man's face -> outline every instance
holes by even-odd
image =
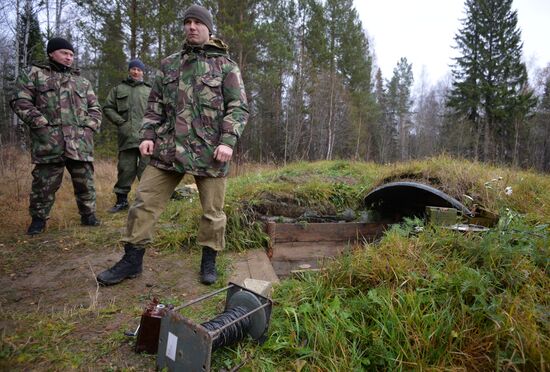
[[[51,53],[49,53],[50,58],[51,58],[56,62],[66,66],[69,67],[73,64],[74,58],[74,54],[71,50],[65,49],[58,49]]]
[[[142,81],[143,79],[144,71],[137,67],[133,67],[129,69],[129,74],[132,79],[138,81]]]
[[[209,30],[207,26],[197,19],[193,18],[187,18],[184,23],[184,28],[186,35],[187,42],[192,45],[201,45],[206,43],[209,39]]]

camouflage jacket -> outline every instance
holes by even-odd
[[[62,72],[52,63],[32,64],[29,71],[21,74],[17,82],[17,93],[10,103],[12,108],[22,121],[30,127],[31,151],[33,163],[46,163],[59,162],[66,158],[82,161],[93,161],[93,132],[99,131],[102,116],[99,104],[89,81],[80,75],[78,70],[68,68],[66,72]]]
[[[103,107],[103,111],[106,117],[118,127],[118,147],[119,151],[139,147],[140,132],[143,117],[151,87],[148,83],[134,80],[129,77],[110,91]]]
[[[159,168],[201,176],[218,177],[226,176],[228,171],[228,163],[215,161],[212,154],[218,145],[223,144],[234,147],[248,119],[248,105],[240,71],[236,63],[229,59],[226,46],[221,40],[212,39],[201,47],[195,47],[185,44],[183,50],[164,59],[161,63],[161,68],[154,81],[142,127],[142,140],[154,140],[154,149],[150,164]]]

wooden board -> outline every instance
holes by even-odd
[[[283,242],[302,242],[333,241],[356,242],[361,240],[372,241],[382,235],[387,226],[385,224],[371,223],[275,223],[271,222],[267,224],[267,232],[272,242],[278,243]]]
[[[287,243],[277,243],[273,250],[273,254],[271,258],[272,261],[283,261],[314,260],[325,257],[333,257],[338,256],[344,252],[349,246],[349,244],[342,242],[289,242]]]
[[[270,240],[268,255],[263,248],[252,250],[240,256],[235,264],[235,271],[229,280],[241,285],[246,278],[263,280],[275,283],[279,282],[279,277],[288,277],[292,271],[304,269],[302,265],[307,265],[309,269],[317,269],[322,266],[323,261],[339,256],[355,244],[360,244],[365,241],[372,241],[381,236],[388,225],[383,224],[351,223],[279,223],[269,222],[266,227]]]
[[[273,254],[271,258],[271,263],[274,270],[280,278],[289,277],[292,271],[308,269],[314,270],[322,267],[324,262],[329,261],[345,252],[351,249],[351,245],[346,242],[288,242],[286,243],[277,243],[273,248]]]
[[[384,224],[372,223],[279,223],[269,222],[266,227],[270,240],[268,252],[273,268],[279,277],[288,277],[292,271],[302,270],[304,265],[313,270],[320,268],[324,262],[340,255],[354,245],[373,241],[381,236],[388,226]]]
[[[271,282],[272,283],[278,283],[279,279],[273,268],[269,259],[264,249],[262,248],[251,250],[239,256],[235,259],[233,272],[229,279],[229,281],[242,285],[247,278],[262,280]]]

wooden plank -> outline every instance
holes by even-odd
[[[279,279],[264,249],[260,248],[248,252],[247,260],[248,266],[250,273],[252,279],[257,279],[267,281],[274,283],[278,283]]]
[[[333,258],[327,257],[319,259],[308,259],[288,261],[280,260],[272,260],[272,266],[275,271],[280,278],[285,278],[290,276],[292,272],[297,271],[295,272],[318,271],[323,267],[324,263],[328,262]],[[307,269],[303,269],[303,265],[308,265]]]
[[[349,248],[348,244],[344,242],[289,242],[285,243],[277,243],[273,248],[273,254],[271,258],[272,261],[291,261],[312,259],[316,259],[324,257],[334,257],[342,254],[345,250]]]
[[[364,240],[371,241],[382,235],[387,226],[383,224],[373,223],[268,223],[266,230],[271,238],[271,245],[282,242],[306,242],[329,241],[349,241],[354,242]]]
[[[272,264],[275,271],[280,278],[285,278],[289,276],[292,271],[301,269],[300,266],[302,264],[309,264],[311,269],[319,269],[317,262],[311,262],[289,261],[272,261]]]
[[[245,257],[242,259],[240,259],[233,264],[233,271],[228,280],[229,281],[237,284],[242,286],[244,284],[244,280],[251,277],[249,269],[248,262]]]

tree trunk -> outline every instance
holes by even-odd
[[[136,58],[137,42],[137,23],[138,25],[137,19],[138,15],[137,10],[137,0],[131,0],[130,9],[130,44],[129,42],[131,60],[132,59]]]
[[[483,158],[482,160],[486,162],[489,161],[490,157],[489,151],[490,141],[490,125],[487,119],[484,122],[484,135],[483,142],[484,140],[483,151]]]
[[[28,42],[30,30],[30,22],[32,15],[31,0],[27,0],[27,3],[25,7],[25,11],[27,20],[25,26],[24,35],[22,55],[23,59],[22,60],[22,66],[26,68],[28,64]]]
[[[518,166],[519,162],[519,119],[515,119],[514,122],[515,135],[514,142],[514,148],[512,158],[512,162],[513,166]]]
[[[330,77],[330,83],[331,85],[330,89],[329,112],[328,122],[327,127],[328,131],[327,136],[327,145],[326,160],[332,160],[332,149],[334,140],[333,139],[334,134],[333,121],[333,112],[334,90],[334,81],[335,79],[332,68],[331,70]]]
[[[56,36],[59,36],[61,31],[61,19],[62,11],[64,6],[65,0],[56,0],[56,9],[55,26],[55,30]]]
[[[359,158],[359,150],[361,134],[361,128],[362,124],[361,119],[361,111],[359,114],[359,120],[357,138],[355,151],[354,160],[356,160],[356,162]]]

